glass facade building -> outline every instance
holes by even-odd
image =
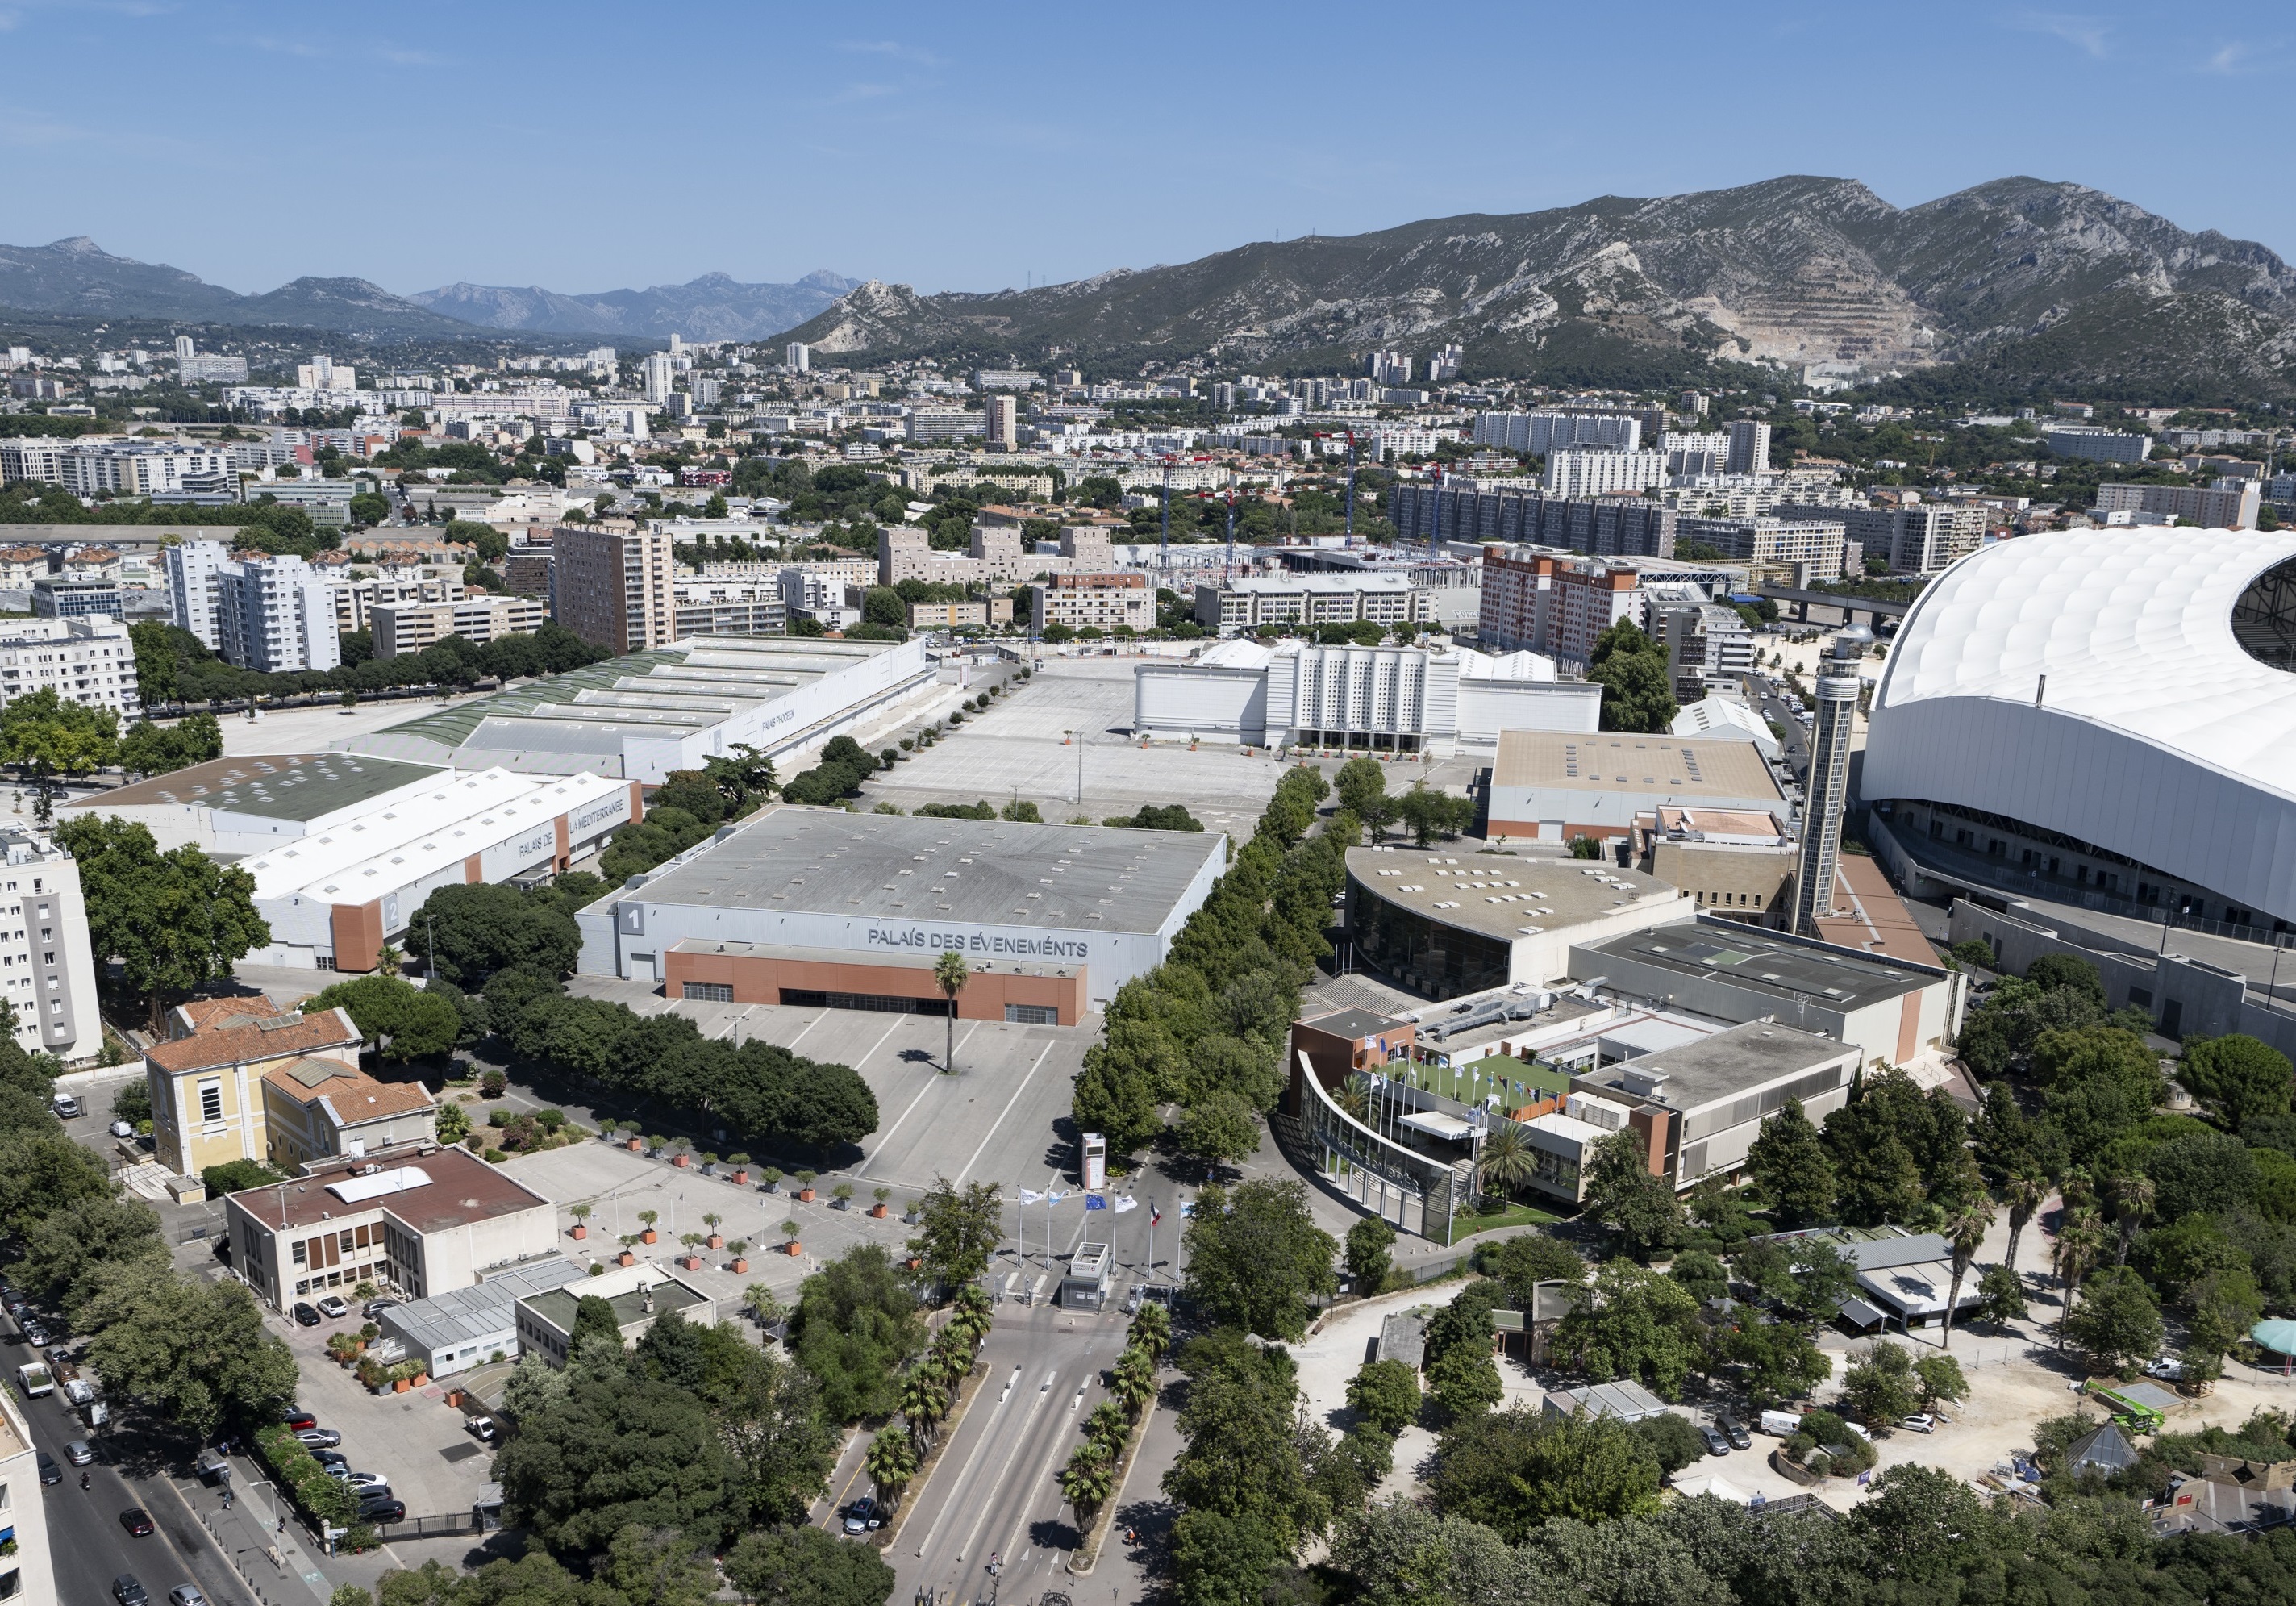
[[[1508,941],[1445,924],[1390,902],[1353,876],[1349,877],[1346,929],[1357,957],[1405,985],[1439,1001],[1509,984],[1513,948]]]

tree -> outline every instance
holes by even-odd
[[[62,700],[53,688],[44,688],[13,698],[0,709],[0,759],[42,778],[53,773],[80,774],[114,763],[118,750],[118,716],[112,711]]]
[[[44,1300],[60,1306],[75,1329],[84,1329],[86,1306],[101,1287],[124,1275],[129,1281],[161,1273],[170,1262],[157,1213],[140,1200],[106,1193],[55,1203],[24,1235],[21,1281]]]
[[[139,1265],[98,1287],[85,1306],[80,1326],[96,1334],[88,1349],[88,1363],[113,1395],[145,1403],[168,1420],[204,1439],[227,1422],[254,1424],[276,1421],[276,1412],[294,1397],[299,1369],[285,1344],[265,1330],[260,1312],[246,1288],[234,1281],[213,1282]]]
[[[1669,1477],[1685,1468],[1698,1464],[1708,1453],[1703,1437],[1688,1419],[1673,1412],[1662,1412],[1629,1425],[1659,1463],[1662,1477]]]
[[[969,1283],[982,1273],[1001,1239],[1001,1183],[975,1182],[960,1190],[945,1177],[939,1177],[919,1201],[920,1231],[906,1243],[910,1251],[922,1259],[926,1270],[934,1281],[952,1289]]]
[[[2003,1198],[2009,1209],[2010,1230],[2004,1264],[2014,1273],[2021,1235],[2052,1191],[2046,1176],[2032,1160],[2021,1159],[2008,1174],[2003,1184]]]
[[[1439,1511],[1488,1526],[1510,1543],[1521,1543],[1548,1520],[1560,1517],[1592,1523],[1657,1510],[1660,1464],[1644,1437],[1613,1417],[1548,1419],[1520,1405],[1462,1420],[1439,1440],[1431,1487]]]
[[[540,898],[504,884],[480,882],[444,885],[431,892],[408,927],[408,945],[428,962],[435,959],[436,974],[463,988],[476,989],[498,970],[516,964],[555,978],[573,971],[582,939],[572,913],[555,899]]]
[[[890,1414],[896,1404],[898,1365],[922,1345],[924,1331],[914,1295],[882,1246],[864,1245],[854,1248],[805,1281],[797,1311],[790,1322],[790,1345],[799,1362],[820,1385],[823,1412],[831,1421],[847,1422]]]
[[[865,1465],[881,1498],[890,1505],[898,1505],[903,1491],[914,1478],[921,1465],[916,1442],[911,1434],[890,1426],[875,1434],[865,1456]]]
[[[1374,1216],[1358,1220],[1349,1228],[1345,1240],[1346,1262],[1351,1288],[1357,1295],[1365,1297],[1382,1291],[1390,1268],[1391,1248],[1396,1240],[1395,1228],[1383,1218]]]
[[[2292,1086],[2296,1086],[2296,1069],[2287,1057],[2251,1036],[2237,1034],[2218,1038],[2186,1038],[2177,1079],[2195,1096],[2217,1107],[2233,1129],[2238,1132],[2256,1118],[2288,1114]]]
[[[1093,1516],[1112,1492],[1114,1478],[1112,1459],[1106,1445],[1095,1440],[1076,1446],[1058,1478],[1062,1495],[1076,1511],[1079,1533],[1089,1531]]]
[[[1914,1363],[1914,1371],[1921,1410],[1929,1412],[1940,1404],[1959,1402],[1968,1397],[1969,1389],[1958,1361],[1947,1354],[1923,1355]]]
[[[1472,799],[1428,787],[1423,781],[1418,781],[1393,804],[1397,817],[1408,828],[1419,847],[1430,846],[1439,836],[1455,836],[1472,826],[1476,810]]]
[[[1697,1302],[1679,1283],[1620,1257],[1597,1270],[1590,1291],[1559,1322],[1554,1340],[1558,1351],[1598,1381],[1627,1377],[1642,1382],[1667,1398],[1678,1397],[1687,1374],[1703,1355],[1703,1340]]]
[[[1667,652],[1629,620],[1620,620],[1600,633],[1589,661],[1588,678],[1603,687],[1600,726],[1606,730],[1642,733],[1667,730],[1677,712]]]
[[[1765,1322],[1748,1320],[1736,1322],[1718,1334],[1715,1349],[1721,1359],[1738,1369],[1748,1396],[1758,1404],[1767,1404],[1802,1396],[1832,1376],[1830,1358],[1818,1348],[1805,1328],[1787,1322]]]
[[[1292,1551],[1275,1524],[1257,1515],[1191,1509],[1183,1511],[1174,1525],[1173,1567],[1180,1606],[1256,1606],[1263,1598],[1271,1575]]]
[[[1979,1320],[2002,1324],[2026,1318],[2028,1312],[2022,1276],[2007,1264],[1984,1267],[1979,1281],[1980,1302],[1975,1314]]]
[[[1394,1360],[1379,1360],[1365,1363],[1348,1384],[1346,1397],[1348,1406],[1378,1431],[1393,1437],[1417,1419],[1423,1403],[1419,1374],[1408,1363]]]
[[[2158,1354],[2162,1341],[2162,1325],[2157,1305],[2138,1274],[2131,1267],[2117,1266],[2099,1271],[2090,1278],[2081,1304],[2063,1319],[2066,1336],[2098,1370],[2127,1374]]]
[[[400,976],[377,975],[334,984],[304,1003],[307,1014],[340,1007],[366,1040],[378,1045],[382,1058],[397,1062],[439,1058],[453,1049],[461,1034],[462,1017],[451,1001],[420,989]]]
[[[1911,1355],[1904,1347],[1885,1339],[1874,1343],[1863,1361],[1848,1368],[1843,1374],[1842,1404],[1849,1412],[1872,1427],[1887,1427],[1913,1413],[1921,1404],[1921,1386],[1915,1376]]]
[[[1164,1493],[1185,1509],[1176,1534],[1175,1558],[1184,1599],[1258,1601],[1256,1579],[1326,1520],[1327,1510],[1311,1478],[1310,1460],[1327,1441],[1299,1421],[1300,1396],[1292,1359],[1281,1347],[1253,1348],[1234,1328],[1223,1328],[1189,1346],[1182,1359],[1193,1380],[1177,1422],[1186,1445],[1161,1481]],[[1239,1534],[1250,1541],[1238,1549]]]
[[[161,853],[150,830],[142,825],[90,813],[59,825],[54,838],[78,861],[92,946],[99,959],[118,959],[127,987],[150,999],[155,1025],[168,999],[184,996],[228,971],[234,961],[271,940],[270,927],[253,908],[254,879],[244,869],[218,866],[196,848],[186,845]]]
[[[1560,1282],[1574,1287],[1585,1284],[1588,1270],[1587,1264],[1568,1243],[1535,1230],[1480,1247],[1476,1255],[1476,1269],[1503,1284],[1510,1309],[1531,1310],[1536,1285],[1542,1282]]]
[[[1223,1163],[1242,1160],[1257,1150],[1261,1134],[1252,1107],[1236,1092],[1223,1089],[1208,1093],[1185,1111],[1177,1131],[1181,1151],[1205,1163],[1208,1177]]]
[[[1377,842],[1384,828],[1396,818],[1396,804],[1386,791],[1386,765],[1374,759],[1361,757],[1349,760],[1335,775],[1334,786],[1341,809],[1354,814]]]
[[[723,1570],[742,1595],[761,1606],[883,1606],[894,1588],[896,1575],[874,1547],[838,1537],[819,1528],[804,1525],[745,1535],[726,1557]]]
[[[957,1013],[957,997],[969,978],[969,968],[962,954],[953,950],[939,954],[934,968],[934,981],[947,1001],[944,1069],[954,1074],[953,1046],[954,1022]]]
[[[768,1349],[760,1349],[723,1325],[704,1330],[708,1370],[702,1393],[712,1411],[727,1458],[727,1474],[734,1511],[748,1524],[801,1523],[808,1508],[826,1487],[840,1440],[835,1428],[824,1420],[819,1388],[804,1369]]]
[[[1533,1152],[1521,1128],[1509,1122],[1488,1130],[1474,1154],[1479,1186],[1488,1192],[1496,1192],[1503,1198],[1534,1174],[1536,1162]]]
[[[1948,1243],[1951,1272],[1948,1298],[1942,1318],[1940,1347],[1949,1347],[1952,1325],[1964,1281],[1972,1261],[1995,1216],[1993,1202],[1984,1190],[1973,1160],[1964,1159],[1962,1179],[1939,1199],[1945,1213],[1943,1230]]]
[[[1200,1192],[1185,1237],[1187,1288],[1200,1307],[1215,1321],[1231,1322],[1267,1338],[1296,1339],[1305,1330],[1312,1298],[1329,1296],[1337,1288],[1333,1264],[1338,1241],[1313,1223],[1304,1185],[1295,1181],[1253,1179],[1229,1189],[1210,1184]]]
[[[1425,1370],[1429,1389],[1447,1420],[1456,1421],[1498,1404],[1505,1396],[1487,1336],[1481,1344],[1456,1344],[1429,1362]]]
[[[1630,1251],[1641,1258],[1678,1242],[1685,1223],[1682,1207],[1669,1182],[1650,1171],[1645,1136],[1630,1126],[1597,1141],[1586,1167],[1585,1215],[1619,1232]]]
[[[1793,1228],[1827,1221],[1832,1215],[1835,1192],[1834,1173],[1817,1129],[1808,1121],[1800,1099],[1789,1097],[1775,1114],[1764,1122],[1748,1153],[1748,1172],[1775,1210],[1781,1226]]]
[[[1071,1113],[1078,1130],[1099,1132],[1105,1137],[1111,1156],[1130,1155],[1162,1128],[1156,1108],[1158,1086],[1155,1066],[1127,1051],[1126,1035],[1117,1023],[1111,1023],[1107,1038],[1086,1050],[1083,1068],[1076,1078]]]

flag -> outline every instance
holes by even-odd
[[[1184,1217],[1192,1217],[1195,1210],[1195,1204],[1192,1201],[1183,1201],[1179,1207],[1179,1213]]]
[[[1111,1207],[1117,1213],[1125,1213],[1136,1208],[1139,1201],[1129,1196],[1121,1196],[1114,1200]]]
[[[1048,1204],[1056,1205],[1064,1201],[1069,1195],[1069,1190],[1055,1190],[1047,1192],[1045,1197]]]
[[[1152,1201],[1149,1207],[1151,1213],[1151,1220],[1150,1224],[1152,1228],[1160,1223],[1161,1215],[1160,1207]]]
[[[1042,1192],[1032,1190],[1024,1188],[1018,1190],[1018,1197],[1021,1203],[1025,1206],[1043,1201],[1046,1196]]]
[[[1087,1193],[1085,1197],[1085,1207],[1087,1212],[1098,1210],[1104,1211],[1110,1207],[1103,1197],[1096,1193]]]

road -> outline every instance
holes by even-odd
[[[1782,730],[1785,758],[1792,773],[1806,785],[1810,758],[1807,734],[1797,715],[1803,711],[1799,701],[1777,683],[1762,674],[1749,674],[1746,680],[1760,709],[1774,727]]]
[[[123,1427],[89,1434],[57,1393],[37,1399],[21,1400],[36,1446],[53,1458],[65,1475],[63,1483],[40,1488],[59,1606],[113,1606],[111,1585],[119,1574],[132,1572],[144,1583],[155,1603],[177,1585],[195,1582],[216,1606],[255,1606],[248,1591],[173,1488],[157,1448]],[[83,1493],[63,1452],[66,1442],[85,1437],[97,1449],[97,1461],[87,1469],[91,1487]],[[10,1372],[35,1354],[12,1321],[1,1352]],[[158,1524],[152,1536],[131,1537],[119,1520],[121,1511],[132,1506],[143,1506]]]

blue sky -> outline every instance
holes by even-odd
[[[1188,259],[1254,239],[1359,232],[1429,217],[1718,187],[1797,171],[1855,177],[1900,206],[2015,173],[2095,185],[2194,229],[2213,227],[2296,256],[2296,220],[2274,175],[2273,88],[2296,64],[2296,12],[2284,4],[2051,9],[1959,4],[1858,7],[1806,4],[1140,6],[490,4],[292,4],[152,0],[0,0],[0,241],[31,245],[73,235],[246,292],[303,275],[358,275],[405,293],[459,279],[579,292],[683,281],[708,270],[775,281],[819,267],[937,289],[988,289]]]

